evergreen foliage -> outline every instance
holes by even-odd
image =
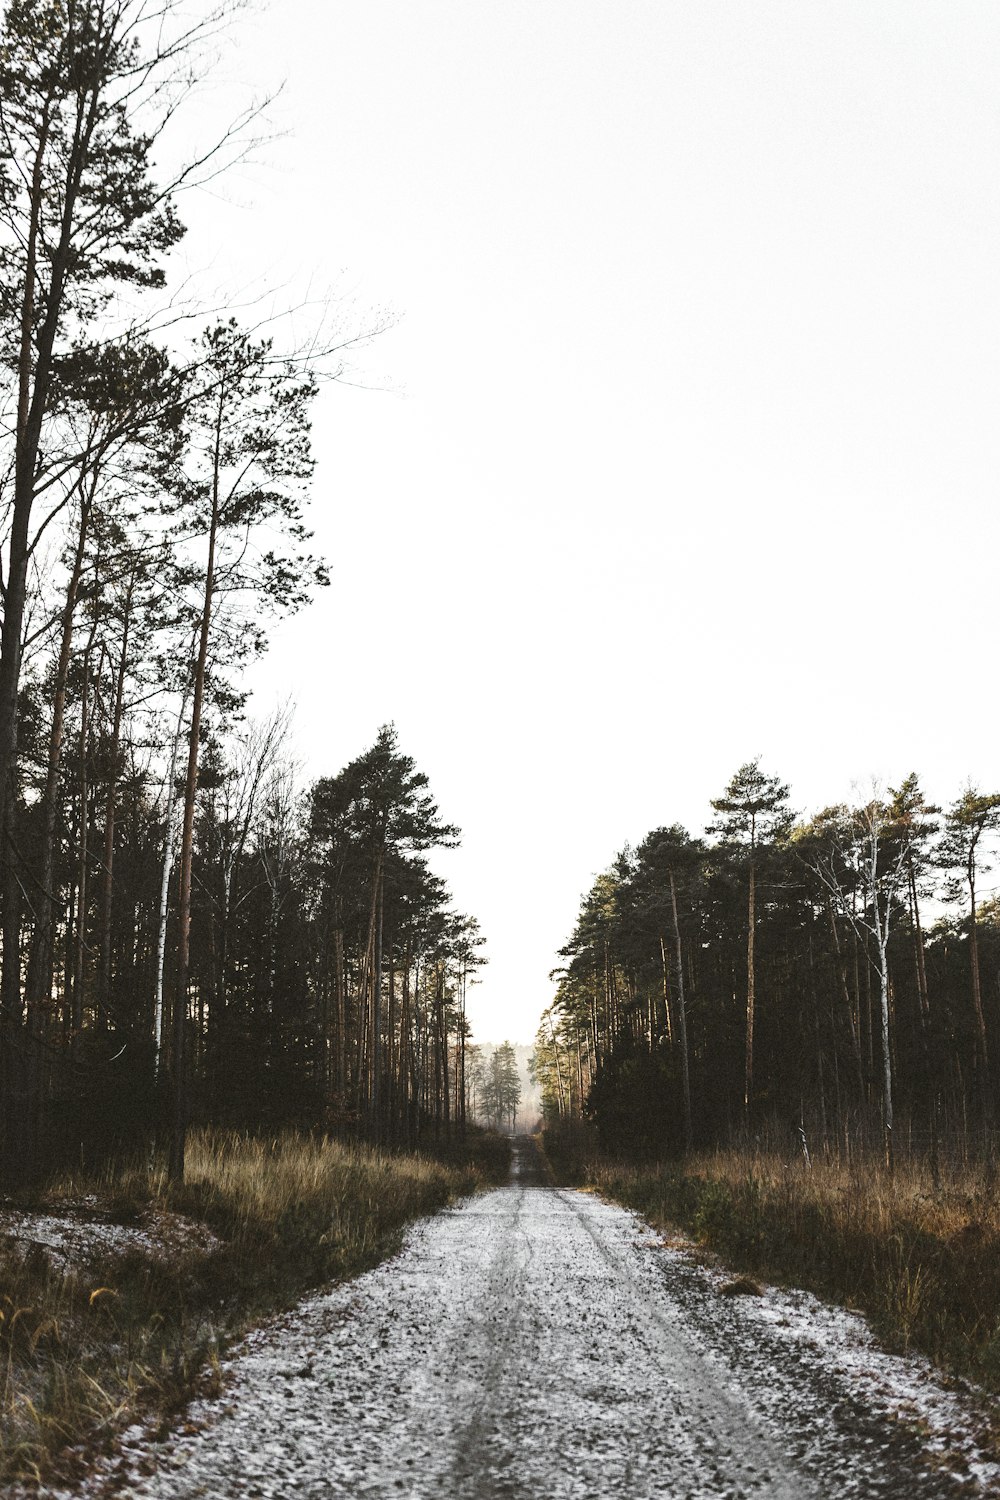
[[[192,18],[179,0],[11,0],[0,30],[0,355],[8,413],[0,540],[0,1172],[9,1181],[35,1177],[58,1160],[86,1162],[169,1135],[171,1177],[183,1179],[188,1121],[256,1128],[293,1124],[389,1141],[462,1138],[466,1121],[466,990],[483,958],[476,921],[455,913],[426,856],[458,839],[390,726],[350,766],[304,790],[295,785],[279,721],[256,728],[242,721],[244,665],[267,646],[269,619],[302,607],[328,575],[310,549],[311,409],[319,381],[343,373],[328,349],[283,350],[231,319],[212,323],[185,348],[167,302],[171,250],[184,232],[173,207],[176,192],[225,166],[254,110],[170,177],[158,172],[159,145],[234,5],[225,0]]]
[[[676,825],[655,829],[635,850],[627,848],[587,892],[536,1041],[535,1062],[550,1122],[591,1118],[605,1148],[656,1156],[766,1131],[793,1155],[805,1137],[811,1149],[884,1151],[889,1164],[901,1145],[927,1153],[933,1162],[947,1145],[965,1152],[980,1139],[992,1146],[1000,1037],[1000,932],[996,900],[978,901],[976,880],[992,861],[998,797],[967,788],[941,823],[913,774],[892,790],[794,822],[787,808],[788,789],[753,762],[740,768],[713,808],[715,817],[703,839]],[[965,916],[929,915],[949,900],[965,906]]]

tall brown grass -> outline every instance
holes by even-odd
[[[575,1177],[610,1198],[634,1208],[660,1229],[682,1228],[741,1271],[772,1281],[788,1282],[866,1312],[879,1333],[894,1347],[921,1349],[946,1370],[974,1378],[994,1391],[1000,1390],[1000,1186],[993,1164],[941,1166],[936,1183],[929,1164],[918,1159],[902,1163],[891,1175],[879,1161],[855,1161],[849,1168],[817,1159],[811,1164],[749,1149],[727,1149],[649,1168],[591,1158]]]
[[[215,1371],[223,1348],[263,1316],[287,1306],[310,1287],[355,1273],[393,1251],[407,1222],[483,1185],[484,1173],[472,1161],[459,1168],[418,1156],[397,1156],[292,1133],[265,1138],[196,1131],[191,1137],[185,1184],[171,1186],[161,1165],[133,1162],[94,1177],[67,1175],[37,1195],[32,1206],[47,1214],[84,1213],[156,1232],[166,1216],[181,1215],[208,1225],[216,1239],[207,1246],[172,1220],[171,1249],[164,1255],[154,1245],[104,1253],[64,1271],[44,1251],[0,1243],[0,1481],[37,1480],[50,1475],[72,1480],[125,1422],[143,1410],[168,1414]]]

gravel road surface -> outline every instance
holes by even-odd
[[[977,1455],[974,1416],[962,1397],[941,1388],[923,1364],[882,1354],[860,1320],[797,1292],[727,1297],[724,1277],[681,1248],[669,1247],[633,1214],[588,1195],[549,1186],[529,1140],[520,1140],[512,1185],[475,1197],[412,1228],[400,1256],[350,1283],[315,1297],[253,1335],[229,1361],[223,1395],[194,1405],[175,1434],[158,1443],[136,1429],[127,1436],[124,1459],[93,1489],[149,1500],[374,1497],[453,1500],[618,1500],[849,1497],[929,1497],[1000,1493],[1000,1473]]]

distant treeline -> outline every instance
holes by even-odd
[[[522,1091],[516,1049],[508,1040],[498,1046],[472,1044],[468,1047],[466,1069],[469,1113],[478,1121],[495,1130],[513,1131],[516,1126]]]
[[[661,1154],[770,1129],[785,1150],[878,1148],[890,1157],[903,1144],[936,1154],[944,1140],[965,1150],[975,1139],[993,1141],[1000,1060],[1000,902],[980,896],[1000,818],[1000,795],[966,788],[946,810],[928,804],[914,774],[895,787],[799,820],[790,808],[788,788],[754,762],[743,765],[712,807],[714,816],[704,836],[693,836],[678,824],[653,830],[636,849],[626,848],[584,897],[577,925],[562,954],[558,990],[537,1034],[536,1061],[549,1119],[589,1115],[606,1146]]]

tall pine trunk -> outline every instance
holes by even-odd
[[[678,1036],[681,1054],[682,1088],[685,1151],[691,1153],[693,1138],[688,1045],[687,1035],[682,944],[678,912],[675,877],[672,869],[669,875],[676,958]]]
[[[111,991],[111,942],[114,883],[115,820],[119,771],[119,757],[128,656],[132,601],[135,579],[133,571],[125,596],[122,640],[116,682],[105,806],[105,826],[101,902],[101,922],[97,1000],[99,1014],[108,1017]]]
[[[969,891],[970,951],[971,988],[977,1031],[977,1067],[980,1101],[984,1124],[992,1125],[993,1113],[989,1079],[989,1056],[987,1034],[982,999],[980,960],[976,906],[976,869],[973,853],[966,868]]]
[[[756,863],[752,847],[749,875],[747,956],[747,996],[746,1019],[745,1077],[744,1118],[749,1126],[753,1088],[755,1001],[755,903]]]
[[[53,962],[52,928],[59,897],[55,889],[55,855],[60,773],[64,738],[65,710],[74,621],[88,533],[94,490],[93,484],[82,502],[81,517],[63,612],[59,652],[57,660],[46,767],[46,778],[42,798],[43,817],[38,879],[40,888],[35,915],[34,933],[26,983],[26,997],[29,1013],[37,1007],[51,989]]]
[[[215,579],[215,560],[219,513],[219,453],[221,441],[222,397],[220,393],[219,418],[216,433],[216,451],[212,493],[212,507],[198,652],[193,680],[193,698],[185,789],[178,900],[178,943],[172,1042],[172,1124],[169,1157],[169,1174],[172,1181],[183,1181],[187,1116],[185,1054],[190,935],[194,823],[198,775],[200,730],[205,684]]]
[[[188,686],[185,685],[171,747],[166,786],[164,823],[165,827],[158,914],[155,971],[155,991],[153,1029],[154,1053],[154,1079],[159,1082],[162,1072],[162,1061],[166,1040],[164,1022],[164,977],[170,880],[173,866],[174,846],[174,821],[176,798],[175,786],[177,763],[188,696]]]

